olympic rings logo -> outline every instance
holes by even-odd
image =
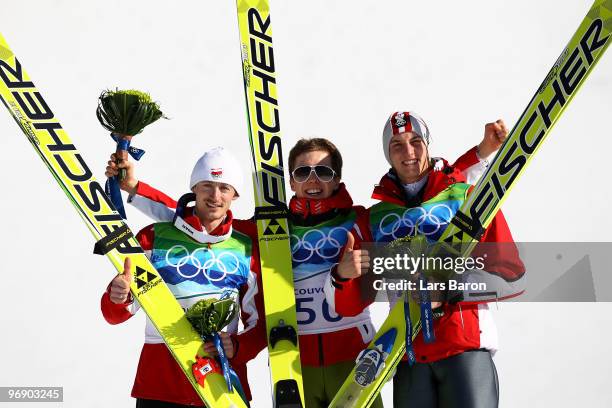
[[[175,245],[166,252],[166,262],[169,266],[174,267],[179,275],[187,279],[190,279],[201,273],[211,282],[217,282],[223,280],[226,276],[235,274],[239,268],[239,262],[237,257],[230,252],[225,251],[218,254],[207,248],[199,248],[192,252],[182,245]],[[233,268],[228,269],[228,265]],[[193,272],[188,271],[193,268]]]
[[[308,231],[300,238],[296,235],[290,235],[291,243],[292,257],[294,262],[302,263],[310,260],[315,254],[322,259],[328,260],[337,258],[341,251],[346,241],[347,237],[348,229],[344,227],[333,227],[327,234],[319,229],[312,229]]]
[[[453,216],[453,211],[447,204],[438,204],[433,206],[428,210],[422,207],[409,208],[401,214],[393,213],[389,213],[382,218],[379,224],[379,231],[384,236],[390,236],[394,239],[397,239],[418,234],[429,236],[436,234],[444,227],[449,224]]]

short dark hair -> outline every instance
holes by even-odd
[[[340,179],[342,175],[342,168],[343,162],[342,157],[337,147],[330,141],[324,138],[313,138],[307,139],[301,138],[290,151],[289,156],[289,173],[291,174],[295,168],[295,162],[298,156],[304,153],[315,151],[324,151],[328,152],[331,158],[331,167]]]

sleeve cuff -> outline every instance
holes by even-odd
[[[141,195],[142,195],[141,191],[144,186],[142,186],[147,184],[140,181],[138,181],[136,188],[136,190],[134,194],[129,194],[127,200],[128,203],[132,203],[133,200],[136,196]]]
[[[486,169],[490,164],[497,154],[499,150],[496,150],[486,157],[481,157],[478,147],[476,150],[476,156],[478,159],[480,164]]]
[[[350,279],[340,277],[337,271],[338,267],[338,265],[337,264],[332,267],[331,272],[332,281],[338,282],[340,283],[344,282],[348,282]]]

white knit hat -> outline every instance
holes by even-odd
[[[389,144],[393,135],[402,133],[411,132],[421,137],[425,141],[426,145],[429,145],[430,139],[430,134],[427,125],[421,117],[414,112],[394,112],[387,120],[383,132],[383,148],[386,159],[391,164],[389,149]]]
[[[237,159],[228,150],[221,147],[217,147],[206,152],[196,163],[193,169],[190,180],[190,188],[192,188],[198,183],[202,181],[211,181],[229,184],[235,189],[237,194],[243,192],[243,184],[242,169]]]

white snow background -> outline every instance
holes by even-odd
[[[501,117],[512,126],[590,7],[591,1],[537,0],[448,2],[398,1],[272,1],[271,10],[281,118],[285,156],[299,137],[326,136],[339,146],[345,159],[344,179],[356,202],[369,206],[372,186],[388,168],[381,149],[381,131],[387,115],[397,109],[416,110],[426,119],[433,134],[432,153],[453,160],[481,139],[485,123]],[[140,177],[176,197],[185,192],[192,166],[204,150],[220,144],[233,149],[250,172],[236,12],[234,1],[61,1],[1,1],[0,30],[99,180],[113,147],[107,132],[98,124],[95,113],[97,95],[107,87],[135,88],[149,91],[172,119],[155,123],[133,142],[148,151],[137,168]],[[93,256],[90,234],[8,113],[0,113],[2,163],[0,213],[3,217],[0,240],[2,253],[0,293],[0,386],[64,386],[64,402],[45,405],[68,407],[134,407],[129,395],[143,338],[143,314],[120,326],[109,326],[100,315],[99,298],[115,271],[105,257]],[[610,126],[612,83],[612,57],[609,52],[599,63],[503,206],[516,241],[609,241],[611,191],[609,187]],[[500,374],[501,407],[612,407],[610,384],[610,304],[550,304],[500,304],[494,307],[502,346],[495,359]],[[271,406],[266,352],[249,365],[255,407]],[[249,190],[234,206],[236,216],[249,218],[253,204]],[[129,207],[129,223],[135,231],[151,222]],[[385,304],[374,307],[375,321],[381,322],[387,310]],[[382,391],[387,407],[391,406],[392,384]]]

